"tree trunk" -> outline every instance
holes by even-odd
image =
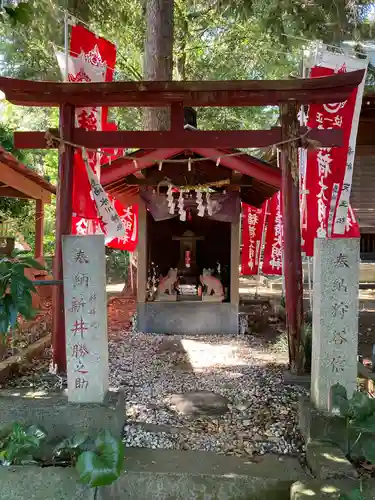
[[[166,81],[172,80],[173,62],[173,28],[174,0],[147,0],[146,11],[146,31],[144,57],[144,80],[150,80]],[[169,130],[170,126],[170,113],[169,109],[163,108],[146,108],[144,114],[144,130]]]

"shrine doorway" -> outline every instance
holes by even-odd
[[[195,209],[187,209],[186,220],[181,220],[177,213],[168,217],[168,211],[160,210],[165,203],[165,196],[161,195],[161,206],[155,199],[155,194],[150,193],[152,203],[147,210],[146,205],[140,205],[139,218],[139,236],[147,244],[139,252],[140,262],[144,261],[144,267],[148,276],[153,262],[157,266],[159,275],[165,276],[172,267],[178,276],[176,280],[178,288],[174,297],[166,295],[162,297],[150,296],[147,289],[144,301],[138,300],[137,309],[138,330],[146,333],[177,334],[235,334],[238,330],[239,258],[240,238],[240,210],[238,193],[228,197],[234,197],[236,209],[222,218],[218,215],[200,217]],[[219,280],[223,288],[223,299],[213,296],[208,299],[199,295],[200,278],[204,269],[210,269],[213,276]],[[192,206],[196,203],[192,194]],[[160,214],[164,214],[161,220],[157,220]],[[186,195],[187,206],[190,195]]]
[[[185,302],[194,301],[200,282],[199,278],[204,269],[211,270],[212,275],[218,278],[223,285],[224,293],[224,302],[230,302],[230,270],[231,230],[230,223],[221,221],[213,220],[209,217],[201,217],[189,214],[187,221],[180,221],[178,217],[156,222],[148,212],[147,225],[148,257],[148,271],[154,269],[163,276],[167,275],[170,268],[178,268],[180,298]],[[148,290],[148,297],[153,290]],[[149,287],[153,285],[149,282]]]

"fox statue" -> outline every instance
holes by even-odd
[[[158,296],[166,294],[168,290],[169,295],[173,295],[174,285],[177,280],[177,272],[178,272],[177,268],[170,268],[167,275],[161,279],[157,289],[157,294]]]
[[[202,285],[207,287],[207,291],[205,295],[206,295],[210,296],[213,291],[213,296],[223,298],[224,294],[223,287],[219,279],[215,278],[216,277],[211,276],[211,270],[209,269],[203,269],[202,275],[200,277],[200,281]]]

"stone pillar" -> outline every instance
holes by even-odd
[[[311,396],[313,402],[320,410],[330,410],[330,388],[337,383],[346,387],[349,398],[356,389],[357,367],[358,333],[358,302],[359,280],[359,239],[315,239],[314,256],[315,260],[314,269],[312,353]]]
[[[238,220],[231,223],[231,250],[230,273],[230,301],[232,305],[238,308],[239,304],[239,275],[240,253],[240,214]]]
[[[66,340],[67,366],[68,400],[72,402],[83,403],[102,403],[108,391],[108,352],[106,278],[104,235],[95,235],[93,236],[63,236],[63,258]]]
[[[137,303],[144,303],[146,300],[147,270],[147,211],[144,204],[141,200],[139,204],[138,219],[138,232],[139,236],[138,240],[137,259]]]

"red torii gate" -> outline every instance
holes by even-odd
[[[72,205],[73,163],[74,148],[69,142],[88,148],[121,148],[128,147],[148,149],[157,148],[238,148],[265,147],[280,143],[282,176],[284,223],[284,267],[286,291],[287,325],[288,329],[291,370],[301,370],[301,329],[303,321],[303,295],[299,207],[298,148],[306,146],[306,130],[298,124],[297,114],[300,106],[315,103],[343,102],[364,77],[364,70],[321,78],[279,81],[134,82],[88,83],[69,83],[41,82],[4,78],[0,78],[0,88],[11,103],[26,106],[58,106],[60,110],[60,128],[56,133],[66,145],[59,153],[59,181],[57,197],[56,230],[56,245],[54,271],[54,279],[63,279],[61,237],[71,232]],[[75,127],[75,106],[166,107],[171,109],[171,131],[90,132]],[[212,131],[197,131],[190,133],[184,130],[184,107],[220,107],[271,106],[280,106],[281,126],[268,130]],[[63,288],[61,284],[55,291],[53,331],[53,360],[59,372],[66,370],[64,303]],[[40,149],[49,147],[45,132],[14,132],[15,147]],[[311,130],[307,140],[319,141],[321,146],[341,146],[341,130]],[[129,174],[142,169],[142,161],[128,166]]]

